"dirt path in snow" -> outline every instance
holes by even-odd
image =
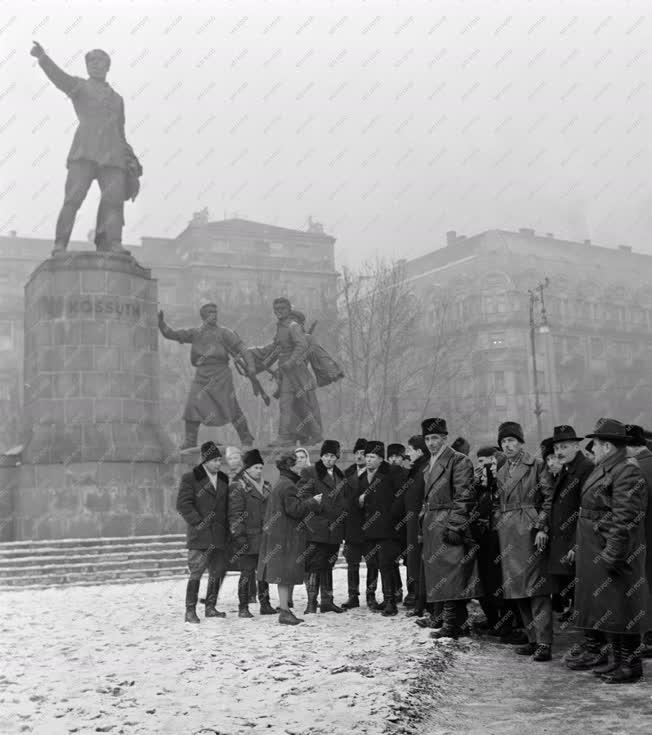
[[[454,644],[445,655],[434,649],[424,671],[407,696],[408,701],[423,701],[427,712],[422,719],[417,715],[411,722],[398,725],[390,731],[397,733],[419,732],[429,735],[648,735],[652,730],[652,660],[643,662],[647,677],[635,684],[609,685],[596,679],[591,672],[572,672],[561,663],[561,655],[579,638],[575,631],[562,633],[556,630],[556,647],[552,663],[535,663],[514,653],[513,647],[493,643],[491,639],[479,640],[464,639]]]

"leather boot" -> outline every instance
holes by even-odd
[[[582,671],[594,669],[608,664],[609,660],[608,651],[604,648],[600,646],[592,646],[584,649],[579,656],[569,657],[565,665],[570,669],[576,671]]]
[[[217,578],[210,578],[209,576],[207,591],[205,601],[205,618],[226,618],[226,613],[218,611],[216,608],[217,599],[219,590],[220,582]]]
[[[342,609],[350,609],[360,607],[359,598],[359,585],[360,579],[359,570],[359,566],[347,566],[348,600],[342,604]]]
[[[308,581],[306,585],[307,595],[307,605],[304,614],[317,613],[317,601],[320,585],[320,577],[318,572],[311,572],[308,578]]]
[[[196,613],[196,607],[198,596],[200,581],[189,579],[187,585],[185,607],[186,609],[184,622],[194,623],[196,624],[200,623],[200,620]]]
[[[253,617],[248,608],[250,578],[241,574],[238,585],[238,592],[239,606],[238,617],[243,618],[253,618]]]
[[[609,641],[605,648],[608,659],[603,665],[596,666],[592,672],[596,677],[600,677],[604,674],[608,674],[618,669],[622,662],[622,653],[620,641],[620,637],[618,635],[609,636]],[[611,656],[609,661],[609,652]]]
[[[632,683],[637,681],[643,676],[642,659],[640,655],[640,635],[624,634],[620,634],[621,663],[617,668],[610,672],[603,674],[600,678],[607,683],[613,684],[618,683]]]
[[[323,613],[329,612],[340,613],[347,612],[344,608],[337,606],[334,602],[332,576],[332,570],[330,569],[320,571],[321,602],[319,610]]]
[[[270,602],[268,582],[260,581],[258,583],[258,598],[260,605],[260,615],[271,615],[280,612],[280,609],[275,609]]]

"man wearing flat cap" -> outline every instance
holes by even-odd
[[[335,604],[333,593],[333,568],[339,554],[339,548],[344,536],[344,526],[346,514],[348,486],[346,478],[336,463],[340,456],[340,445],[337,440],[327,439],[322,444],[319,459],[314,466],[303,468],[298,486],[299,498],[321,496],[321,509],[319,514],[310,514],[302,521],[306,536],[307,544],[305,558],[305,570],[308,575],[307,588],[308,604],[303,614],[317,613],[317,597],[320,595],[320,612],[344,613],[346,609]]]
[[[499,505],[497,517],[497,525],[500,542],[504,598],[517,600],[529,642],[517,648],[516,653],[523,655],[532,655],[537,662],[550,660],[553,634],[551,592],[545,550],[547,545],[552,492],[550,475],[542,460],[534,457],[524,449],[524,437],[522,427],[516,422],[508,421],[500,424],[498,431],[498,443],[507,460],[497,474]]]
[[[186,605],[185,622],[199,623],[196,608],[201,578],[204,572],[208,570],[208,582],[205,600],[205,618],[225,617],[225,613],[216,610],[220,581],[226,572],[226,552],[228,532],[228,476],[220,471],[221,452],[214,442],[210,441],[201,445],[201,463],[182,476],[177,499],[177,510],[187,524],[188,569],[190,573],[186,591]]]
[[[422,518],[423,555],[427,600],[432,603],[443,603],[443,628],[430,634],[433,638],[459,637],[467,618],[466,602],[470,599],[481,595],[477,556],[477,545],[471,535],[471,515],[475,502],[473,483],[474,474],[472,462],[464,455],[447,446],[448,431],[446,421],[442,418],[429,418],[422,422],[422,435],[431,457],[424,471],[425,488]]]

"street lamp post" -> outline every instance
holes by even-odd
[[[539,389],[536,349],[536,341],[535,336],[537,329],[540,333],[545,334],[550,332],[545,305],[543,291],[549,284],[549,279],[546,277],[544,281],[539,283],[535,288],[528,291],[530,298],[529,313],[530,344],[533,372],[534,404],[534,412],[536,417],[538,440],[540,444],[543,440],[542,424],[541,415],[544,410],[541,403]],[[541,303],[541,307],[540,322],[535,317],[535,304]]]

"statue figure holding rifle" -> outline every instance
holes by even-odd
[[[197,446],[198,431],[201,424],[208,426],[223,426],[230,423],[235,429],[243,446],[253,446],[254,439],[236,397],[229,361],[233,359],[237,370],[251,381],[255,395],[259,395],[268,406],[270,400],[256,377],[256,367],[252,354],[234,331],[217,323],[218,311],[216,304],[210,303],[200,307],[201,327],[185,329],[173,329],[166,324],[163,311],[159,311],[159,330],[165,338],[184,344],[192,344],[190,358],[196,372],[188,397],[183,417],[185,422],[185,439],[181,451]]]

